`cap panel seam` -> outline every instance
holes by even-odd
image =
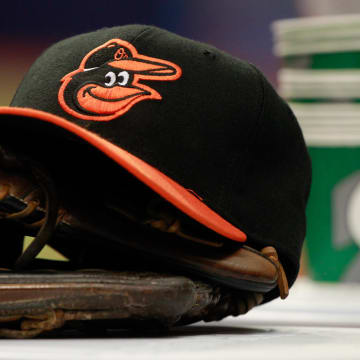
[[[151,30],[151,28],[150,27],[146,27],[146,28],[139,32],[130,42],[130,43],[135,44],[136,41],[145,33]]]
[[[251,64],[249,64],[255,71],[260,81],[260,85],[262,90],[262,95],[261,104],[258,116],[257,117],[257,123],[256,128],[254,132],[253,139],[251,140],[255,141],[256,137],[259,133],[260,126],[262,125],[261,118],[262,120],[265,106],[265,87],[264,80],[258,69],[253,65]]]
[[[232,158],[229,166],[234,169],[234,176],[228,178],[232,180],[222,183],[221,195],[219,199],[225,205],[224,208],[228,210],[226,216],[229,220],[231,222],[236,225],[240,225],[241,229],[246,233],[246,224],[239,224],[239,221],[232,215],[233,211],[232,211],[234,199],[232,195],[229,193],[224,201],[224,197],[225,189],[232,189],[236,180],[240,177],[242,177],[242,173],[246,173],[246,169],[244,169],[244,166],[240,167],[237,163],[238,163],[239,153]],[[256,118],[256,122],[251,138],[248,143],[244,150],[245,156],[249,151],[250,145],[253,143],[258,135],[261,124],[261,119],[263,116],[265,100],[265,89],[264,82],[257,68],[253,65],[249,63],[251,67],[255,72],[259,80],[259,84],[261,88],[262,94],[258,113]],[[244,165],[248,167],[248,160]]]

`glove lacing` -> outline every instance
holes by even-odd
[[[55,185],[46,171],[32,161],[26,159],[22,159],[21,163],[17,160],[15,160],[2,153],[2,165],[28,170],[39,185],[45,197],[45,217],[39,221],[27,226],[36,227],[40,226],[40,229],[32,242],[28,247],[18,258],[15,263],[14,268],[16,270],[20,270],[26,267],[40,252],[52,236],[56,227],[59,211],[59,202]],[[2,214],[1,217],[7,219],[22,219],[32,214],[37,208],[40,202],[36,201],[29,201],[26,207],[22,210],[18,212],[7,214]],[[10,187],[7,185],[3,185],[0,191],[0,202],[10,194]]]

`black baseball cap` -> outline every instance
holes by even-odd
[[[50,47],[36,60],[24,78],[9,107],[0,107],[0,119],[3,130],[10,122],[21,133],[24,122],[31,120],[31,136],[36,138],[38,126],[45,123],[52,128],[68,132],[96,148],[191,218],[228,239],[255,247],[274,246],[278,251],[291,284],[297,276],[302,245],[305,235],[305,209],[311,183],[311,166],[301,130],[290,108],[277,94],[259,70],[252,65],[206,44],[190,40],[153,26],[130,25],[103,29],[63,40]],[[64,148],[63,157],[70,156]]]

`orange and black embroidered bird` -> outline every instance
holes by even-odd
[[[113,39],[89,52],[83,59],[78,69],[69,73],[62,78],[62,83],[58,95],[58,99],[61,106],[66,112],[80,119],[102,121],[111,120],[124,114],[134,105],[140,101],[148,99],[162,99],[161,95],[154,89],[138,81],[143,80],[155,80],[159,81],[176,80],[181,76],[181,68],[172,62],[139,54],[133,45],[120,39]]]

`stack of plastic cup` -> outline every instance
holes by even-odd
[[[308,208],[308,230],[305,244],[307,253],[308,271],[315,280],[330,281],[360,281],[360,15],[344,15],[340,16],[304,18],[277,21],[273,25],[275,54],[281,58],[281,68],[278,74],[279,92],[289,103],[300,123],[313,163],[313,183]]]

